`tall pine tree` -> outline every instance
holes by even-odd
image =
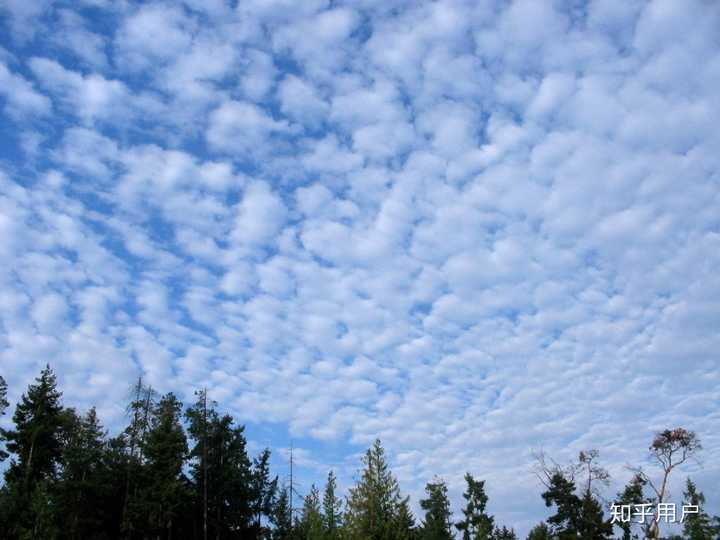
[[[339,540],[341,532],[342,522],[342,501],[337,495],[337,481],[334,472],[330,471],[328,475],[323,497],[323,512],[324,526],[327,540]]]
[[[187,440],[180,419],[182,405],[173,394],[169,393],[162,397],[154,413],[150,428],[144,441],[143,450],[146,461],[147,480],[140,497],[145,510],[147,530],[159,538],[171,538],[177,527],[176,521],[181,512],[187,493],[182,474],[182,469],[188,450]]]
[[[324,521],[321,508],[320,495],[318,489],[312,484],[309,494],[304,497],[303,505],[299,527],[302,540],[323,540],[325,537],[325,532]]]
[[[47,365],[36,380],[35,384],[31,384],[17,405],[13,417],[14,429],[0,430],[0,434],[6,441],[6,448],[12,457],[10,465],[5,473],[6,484],[4,488],[6,504],[2,516],[9,521],[7,537],[20,537],[39,538],[42,533],[50,539],[54,534],[51,491],[61,459],[62,448],[61,433],[63,422],[63,409],[60,401],[61,394],[57,387],[56,376]]]
[[[438,479],[433,482],[427,483],[425,489],[428,497],[420,500],[420,506],[425,512],[421,535],[422,540],[453,540],[453,534],[451,528],[451,517],[450,504],[447,493],[447,487],[444,481]]]
[[[486,482],[477,480],[469,473],[466,473],[465,478],[467,484],[467,488],[463,495],[466,502],[466,506],[463,510],[463,519],[454,525],[462,534],[462,540],[490,540],[494,527],[494,519],[486,513],[486,507],[488,499],[484,487]]]
[[[686,479],[686,488],[684,492],[684,506],[690,506],[697,510],[697,512],[688,513],[684,518],[683,533],[687,540],[715,540],[720,537],[720,519],[716,518],[711,518],[704,509],[705,501],[705,497],[703,493],[697,490],[697,488],[690,478]]]
[[[111,502],[106,495],[108,490],[105,434],[94,407],[83,416],[78,416],[74,409],[66,409],[64,416],[62,457],[62,466],[56,489],[58,512],[62,519],[65,535],[73,540],[100,536],[108,519],[107,513]]]
[[[0,417],[4,416],[6,410],[9,405],[7,398],[7,385],[5,379],[0,375]],[[0,447],[0,462],[7,458],[8,454]],[[0,443],[3,443],[4,436],[0,432]]]
[[[373,445],[366,453],[363,459],[364,468],[357,484],[351,489],[347,504],[345,522],[347,530],[351,538],[360,538],[372,540],[391,540],[396,537],[399,511],[402,500],[398,483],[396,479],[389,469],[385,456],[385,452],[380,441],[376,440]]]

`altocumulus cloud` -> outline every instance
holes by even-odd
[[[531,449],[542,446],[560,461],[584,448],[598,447],[618,484],[627,478],[622,464],[641,460],[653,431],[678,424],[697,431],[703,439],[705,468],[698,480],[715,509],[720,503],[720,358],[720,133],[720,5],[710,1],[498,2],[263,1],[85,2],[4,2],[0,10],[0,259],[0,365],[15,400],[44,362],[57,368],[68,404],[97,405],[109,427],[120,426],[128,385],[139,374],[160,391],[174,390],[187,401],[201,385],[250,427],[257,444],[299,442],[307,478],[317,480],[331,464],[350,482],[359,451],[377,436],[384,439],[405,489],[416,496],[434,473],[447,479],[457,503],[466,469],[489,481],[492,512],[523,531],[545,514],[537,485],[529,471]]]

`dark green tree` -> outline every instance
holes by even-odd
[[[556,514],[546,520],[551,526],[551,532],[561,540],[572,538],[580,538],[584,540],[610,540],[613,528],[610,520],[605,519],[602,507],[595,495],[598,483],[607,485],[609,477],[607,471],[595,463],[599,453],[595,450],[580,452],[578,463],[562,468],[554,462],[552,466],[548,466],[544,455],[537,456],[540,467],[538,475],[547,489],[542,495],[547,507],[556,506]],[[581,481],[584,488],[580,494],[576,494],[576,479],[585,474]]]
[[[342,526],[342,501],[337,495],[337,481],[334,472],[330,471],[328,475],[323,497],[323,515],[326,540],[339,540]]]
[[[463,519],[454,525],[462,534],[462,540],[490,540],[494,527],[494,518],[490,516],[486,513],[486,507],[488,499],[484,487],[486,482],[475,480],[470,473],[465,473],[465,479],[467,484],[467,488],[463,495],[466,502],[466,506],[463,510]]]
[[[711,518],[704,509],[705,501],[705,497],[703,493],[697,490],[697,488],[690,478],[687,478],[686,485],[686,489],[684,493],[684,508],[691,507],[698,512],[688,512],[684,517],[683,534],[687,540],[717,540],[720,536],[720,519],[716,518]]]
[[[282,488],[272,506],[272,510],[270,516],[270,521],[273,525],[273,529],[271,535],[271,540],[292,540],[294,537],[294,530],[293,521],[290,504],[289,492],[289,488]]]
[[[191,460],[190,471],[193,484],[194,506],[197,510],[196,520],[204,531],[207,523],[207,538],[221,538],[238,536],[249,537],[256,533],[252,504],[253,488],[252,465],[247,452],[243,426],[236,426],[231,415],[219,415],[214,402],[208,404],[205,391],[197,392],[198,399],[194,405],[187,410],[188,430],[194,442],[190,454]]]
[[[453,534],[451,528],[451,515],[450,504],[447,493],[447,487],[444,481],[437,479],[433,482],[426,483],[425,491],[428,497],[420,500],[420,506],[425,511],[425,515],[421,531],[421,538],[424,540],[453,540]]]
[[[12,457],[5,475],[4,498],[7,504],[3,512],[9,524],[7,534],[11,538],[40,538],[41,533],[50,538],[55,535],[52,492],[57,470],[61,462],[62,445],[61,436],[63,417],[61,394],[57,388],[56,376],[47,365],[17,404],[13,417],[14,429],[0,431],[0,435],[6,440],[6,449]]]
[[[303,506],[299,526],[300,537],[304,540],[323,540],[325,537],[324,519],[322,514],[319,490],[312,484],[309,494],[304,497]]]
[[[48,365],[36,380],[36,384],[30,386],[17,405],[13,418],[15,430],[0,430],[6,441],[7,450],[15,457],[6,473],[6,482],[20,482],[28,489],[40,480],[53,479],[61,458],[61,447],[60,434],[62,426],[62,417],[61,394],[57,388],[56,377]]]
[[[7,385],[3,377],[0,375],[0,417],[4,416],[6,410],[9,405],[7,398]],[[7,458],[8,454],[0,447],[0,462]],[[0,443],[2,443],[4,438],[0,432]]]
[[[493,540],[517,540],[517,536],[513,529],[508,529],[504,524],[501,528],[495,527],[492,537]]]
[[[551,478],[546,490],[542,495],[547,507],[555,506],[556,510],[555,514],[547,519],[548,524],[550,525],[552,534],[560,540],[564,540],[575,539],[579,537],[579,529],[580,511],[582,504],[580,500],[575,493],[575,484],[558,471],[551,476]]]
[[[95,409],[91,408],[84,416],[78,416],[74,409],[65,409],[62,436],[63,442],[61,459],[62,465],[55,491],[59,515],[63,525],[64,536],[71,539],[93,538],[99,536],[108,520],[107,511],[111,502],[106,495],[108,490],[107,477],[107,445],[104,432]]]
[[[552,536],[548,527],[544,522],[541,522],[532,529],[531,530],[528,535],[527,540],[551,540]]]
[[[578,525],[578,532],[581,539],[586,540],[611,540],[613,536],[613,527],[611,521],[605,518],[601,504],[593,495],[590,491],[585,491],[580,500],[581,504]]]
[[[172,393],[168,393],[160,400],[153,416],[150,428],[143,442],[143,451],[146,462],[146,483],[140,496],[144,508],[148,530],[158,537],[171,538],[177,527],[177,520],[187,496],[187,487],[182,474],[182,470],[188,451],[186,436],[180,421],[182,405]]]
[[[409,497],[405,497],[400,503],[395,521],[394,536],[395,540],[415,540],[418,535],[415,519],[409,505]]]
[[[269,460],[271,455],[270,450],[266,448],[253,461],[251,477],[251,506],[253,518],[253,535],[262,536],[264,529],[263,523],[268,522],[274,523],[279,520],[285,526],[285,516],[282,512],[278,514],[278,505],[283,494],[278,494],[278,477],[271,477]],[[287,506],[289,525],[286,531],[292,531],[292,519],[289,493],[284,493],[285,502]]]
[[[153,412],[156,406],[156,394],[152,387],[144,384],[142,378],[138,378],[131,390],[130,402],[126,408],[126,413],[130,420],[129,424],[120,436],[114,442],[113,448],[120,452],[114,456],[121,459],[116,464],[124,468],[124,483],[121,527],[125,538],[129,540],[134,536],[136,530],[146,526],[141,523],[148,517],[143,503],[139,498],[139,492],[144,489],[144,484],[147,478],[143,451]]]
[[[380,441],[376,440],[373,445],[366,453],[362,460],[364,467],[359,481],[350,491],[347,503],[345,522],[346,529],[351,538],[358,538],[374,540],[391,540],[395,537],[397,529],[397,520],[402,499],[398,483],[396,479],[389,469],[385,456],[385,452]]]
[[[645,497],[644,490],[647,481],[640,475],[636,474],[618,495],[614,503],[619,507],[626,505],[630,505],[632,509],[636,505],[650,503],[653,501]],[[622,540],[638,540],[641,536],[633,531],[633,526],[639,525],[632,520],[624,522],[620,520],[616,520],[615,524],[620,528],[623,534]],[[645,538],[649,533],[648,526],[646,523],[645,528],[642,534]]]

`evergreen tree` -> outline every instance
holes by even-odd
[[[589,490],[585,492],[581,499],[580,512],[578,526],[578,532],[581,539],[586,540],[612,540],[613,528],[611,521],[605,519],[602,506]]]
[[[688,540],[716,540],[720,535],[720,520],[717,518],[711,519],[704,509],[705,497],[703,493],[697,490],[697,488],[690,478],[687,478],[686,485],[686,489],[684,493],[684,506],[692,506],[697,508],[697,513],[688,513],[684,518],[683,534]]]
[[[563,476],[560,472],[556,472],[551,478],[547,489],[542,495],[547,507],[556,506],[556,513],[547,520],[551,527],[552,534],[560,540],[576,539],[579,535],[579,519],[582,503],[575,493],[575,483]]]
[[[424,540],[453,540],[453,534],[451,528],[451,519],[450,503],[447,494],[447,487],[444,481],[440,480],[427,483],[425,489],[428,498],[420,500],[420,506],[425,512],[425,516],[422,528],[421,538]]]
[[[60,433],[62,425],[61,393],[57,389],[56,377],[48,365],[33,384],[29,386],[27,393],[22,396],[13,416],[15,430],[0,430],[6,441],[7,450],[15,456],[6,474],[6,482],[22,482],[26,490],[39,481],[53,478],[61,457]]]
[[[517,536],[513,529],[508,529],[505,525],[500,528],[496,527],[494,531],[492,536],[493,540],[517,540]]]
[[[280,490],[279,495],[272,506],[272,510],[270,514],[270,520],[274,527],[271,536],[271,540],[292,540],[294,531],[293,522],[290,505],[289,490],[287,487]]]
[[[631,507],[652,502],[651,500],[646,498],[644,494],[644,488],[647,482],[641,475],[636,474],[626,486],[623,491],[619,494],[614,504],[618,506],[631,505]],[[622,530],[623,534],[622,540],[637,540],[641,537],[636,533],[634,535],[632,529],[635,524],[632,520],[627,522],[616,521],[616,525]],[[649,536],[648,524],[645,524],[644,536]]]
[[[455,527],[462,532],[462,540],[490,540],[494,527],[494,519],[486,513],[486,507],[488,499],[484,489],[485,482],[481,481],[475,480],[471,474],[466,473],[465,478],[468,487],[462,497],[466,500],[466,507],[462,511],[464,516],[463,520],[456,523]]]
[[[342,524],[342,504],[341,499],[337,497],[336,493],[337,487],[337,481],[334,472],[329,471],[323,497],[323,515],[326,540],[339,540]]]
[[[207,538],[220,538],[236,536],[251,536],[254,529],[254,518],[252,504],[253,479],[250,459],[247,453],[243,426],[234,426],[234,419],[229,415],[220,416],[216,410],[214,401],[208,408],[207,398],[204,391],[200,391],[195,404],[187,410],[188,430],[194,442],[190,454],[191,460],[190,470],[193,483],[194,500],[197,511],[196,520],[204,531],[207,523]]]
[[[289,494],[284,489],[278,496],[278,481],[277,477],[271,479],[269,463],[270,457],[270,450],[266,448],[259,456],[253,459],[251,478],[251,506],[254,523],[252,532],[256,536],[261,536],[263,531],[263,520],[276,523],[279,519],[283,526],[287,525],[288,534],[292,533],[292,518]],[[279,514],[278,505],[284,496],[285,500],[282,504],[287,506],[288,517],[283,514],[284,510]]]
[[[0,375],[0,417],[4,416],[5,412],[9,404],[7,400],[7,385],[3,377]],[[8,454],[0,447],[0,462],[7,458]],[[4,438],[1,432],[0,435],[0,443],[2,443]]]
[[[145,526],[141,523],[147,517],[143,503],[139,498],[139,492],[143,490],[146,479],[146,471],[143,453],[147,433],[149,429],[153,411],[156,405],[155,400],[156,395],[153,389],[143,383],[142,378],[138,378],[131,391],[131,399],[125,411],[131,421],[120,437],[114,441],[114,449],[120,452],[114,456],[121,459],[117,464],[124,468],[124,484],[122,515],[122,530],[126,539],[130,540],[136,530]]]
[[[394,536],[395,540],[415,540],[417,536],[417,532],[416,528],[415,519],[409,506],[409,497],[405,497],[400,503],[397,516],[395,520]]]
[[[547,525],[543,522],[541,522],[532,529],[531,530],[528,535],[527,540],[551,540],[551,536],[550,531]]]
[[[318,490],[313,484],[310,491],[304,499],[299,529],[303,540],[323,540],[325,537],[324,518],[321,509],[320,495]]]
[[[151,426],[143,443],[143,452],[147,462],[147,482],[141,494],[141,498],[147,519],[146,523],[150,531],[159,537],[163,535],[167,538],[171,537],[186,496],[186,485],[182,476],[182,469],[188,449],[186,437],[180,419],[182,405],[171,392],[161,399],[153,415]]]
[[[364,469],[360,479],[355,487],[351,488],[347,504],[345,523],[351,538],[357,538],[373,540],[390,540],[396,536],[397,528],[397,520],[402,500],[398,483],[390,471],[386,462],[384,450],[380,441],[376,440],[372,447],[368,450],[363,458]]]
[[[41,531],[48,539],[54,536],[51,490],[61,458],[61,435],[63,411],[60,401],[61,395],[57,388],[56,377],[47,365],[42,371],[35,384],[31,384],[17,405],[13,417],[14,429],[0,431],[6,442],[6,449],[13,456],[5,475],[4,497],[7,504],[3,512],[8,524],[7,537],[17,537],[40,538]]]
[[[110,502],[106,497],[107,487],[105,434],[94,407],[87,414],[81,417],[77,415],[73,409],[66,409],[64,415],[62,459],[61,473],[56,486],[58,513],[62,518],[64,535],[70,539],[91,538],[99,535],[108,519],[105,512]]]

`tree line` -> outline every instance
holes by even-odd
[[[419,506],[424,516],[417,520],[390,467],[379,439],[365,453],[357,482],[344,497],[339,493],[335,473],[330,471],[322,491],[313,484],[299,509],[293,509],[291,489],[270,471],[270,449],[250,457],[244,430],[231,415],[221,412],[204,390],[196,392],[194,403],[185,408],[173,393],[160,396],[140,379],[134,384],[127,406],[127,425],[120,434],[110,438],[93,407],[85,413],[63,406],[55,375],[48,365],[15,406],[11,429],[0,429],[0,461],[8,460],[0,493],[0,538],[10,540],[106,540],[238,539],[285,540],[517,540],[514,528],[499,524],[488,512],[485,482],[468,473],[465,477],[464,507],[454,521],[446,483],[438,477],[427,483]],[[576,463],[562,465],[538,453],[536,473],[543,486],[542,498],[553,514],[531,530],[526,540],[595,540],[661,538],[661,523],[651,520],[643,524],[610,520],[600,488],[608,483],[609,474],[598,464],[597,450],[581,452]],[[663,471],[656,481],[638,467],[631,481],[613,501],[617,505],[657,504],[668,500],[668,482],[671,472],[701,450],[695,433],[679,428],[658,433],[649,449]],[[711,518],[704,510],[705,497],[688,478],[683,500],[698,509],[684,521],[682,538],[690,540],[717,540],[720,536],[720,518]],[[6,382],[0,375],[0,417],[8,407]]]

